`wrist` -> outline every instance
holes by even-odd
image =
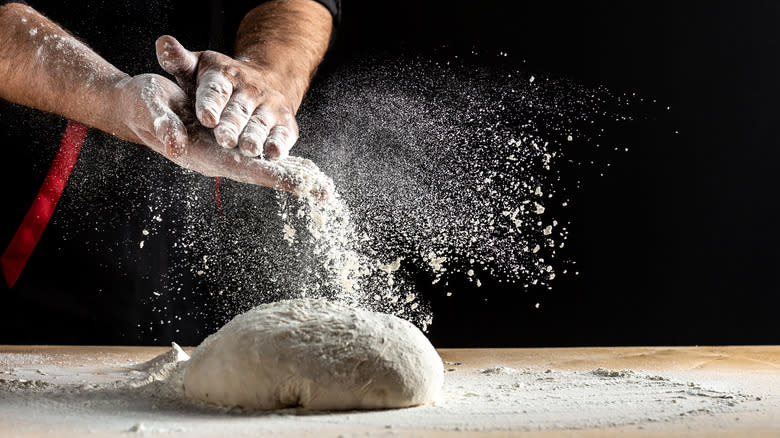
[[[326,51],[330,40],[333,22],[330,12],[321,5],[310,0],[276,0],[261,4],[248,13],[241,22],[237,33],[235,50],[236,58],[259,66],[260,70],[271,72],[283,92],[294,102],[293,109],[297,110],[315,71]]]
[[[120,72],[107,80],[100,93],[100,103],[96,106],[101,119],[99,122],[101,126],[95,126],[108,133],[121,139],[137,143],[141,143],[131,123],[132,118],[133,92],[129,86],[133,77],[125,73]]]
[[[310,74],[308,69],[295,62],[286,62],[282,61],[293,57],[288,56],[250,56],[244,55],[236,57],[238,60],[248,65],[260,74],[265,82],[273,89],[277,91],[284,96],[286,103],[296,113],[308,88],[310,80]]]

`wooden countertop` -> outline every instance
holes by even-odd
[[[653,372],[678,378],[709,382],[718,387],[735,388],[746,393],[761,394],[759,406],[743,412],[739,410],[703,416],[693,416],[672,421],[573,429],[561,428],[534,430],[482,427],[478,430],[455,430],[440,427],[429,429],[419,427],[386,429],[353,425],[320,433],[302,433],[298,431],[274,430],[273,436],[423,436],[427,437],[464,436],[494,437],[505,436],[534,437],[662,437],[670,436],[693,437],[780,437],[780,346],[703,347],[628,347],[528,349],[438,349],[447,369],[462,373],[498,366],[542,372],[546,370],[572,372],[592,370],[597,368]],[[168,350],[164,347],[82,346],[20,346],[0,345],[0,379],[38,378],[59,384],[73,384],[81,382],[101,383],[115,380],[129,364],[142,362]],[[35,419],[28,421],[8,412],[20,412],[15,393],[5,392],[0,386],[0,436],[36,437],[63,436],[79,436],[83,434],[68,429],[69,424],[36,424]],[[136,431],[144,435],[217,436],[191,430],[187,433],[159,429],[150,431]],[[96,423],[93,436],[128,436],[128,430],[118,434],[101,431]],[[67,373],[57,373],[56,370],[71,370]]]

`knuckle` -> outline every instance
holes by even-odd
[[[205,62],[210,65],[216,63],[222,55],[221,53],[214,51],[210,50],[206,50],[202,52],[201,53],[201,60]]]
[[[251,110],[248,103],[241,100],[236,100],[238,101],[234,101],[231,107],[232,111],[236,112],[241,116],[247,117],[251,114]]]
[[[270,129],[272,123],[269,116],[266,114],[254,114],[251,119],[252,123],[253,123],[261,127],[267,129],[265,130]]]
[[[299,125],[298,127],[297,121],[293,116],[288,122],[287,124],[288,128],[292,131],[293,135],[297,138],[299,135]]]
[[[294,117],[292,113],[289,109],[285,108],[281,108],[278,112],[278,119],[282,122],[286,124],[287,124],[291,123],[289,122],[294,119]]]
[[[256,83],[252,81],[245,81],[243,85],[243,91],[248,95],[256,99],[260,99],[260,98],[264,97],[265,93],[263,87]]]
[[[226,97],[228,93],[227,89],[223,84],[216,82],[211,81],[206,84],[206,89],[209,93],[218,95],[219,96]]]

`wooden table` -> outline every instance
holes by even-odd
[[[448,371],[445,378],[498,366],[534,373],[579,372],[602,368],[612,370],[629,370],[670,376],[682,380],[714,382],[723,387],[735,388],[747,394],[758,394],[750,409],[744,411],[738,406],[732,411],[701,416],[688,416],[672,420],[575,429],[567,428],[544,428],[540,430],[528,430],[522,427],[493,429],[483,426],[476,430],[461,430],[445,427],[425,428],[418,423],[410,427],[376,427],[337,421],[339,417],[351,413],[334,413],[323,416],[333,427],[313,432],[281,429],[259,434],[247,432],[252,436],[418,436],[431,437],[468,436],[491,437],[508,436],[531,437],[662,437],[673,436],[696,437],[780,437],[780,346],[759,346],[755,347],[640,347],[618,348],[508,349],[439,349]],[[60,385],[87,383],[101,384],[121,378],[128,365],[144,361],[168,350],[163,347],[77,346],[0,346],[0,378],[6,381],[38,379]],[[87,409],[80,414],[91,425],[75,424],[73,420],[44,417],[46,424],[39,424],[32,410],[28,419],[18,393],[4,391],[0,385],[0,437],[50,437],[84,436],[84,427],[88,427],[90,436],[132,436],[133,431],[143,436],[225,436],[219,430],[195,429],[110,430],[101,428],[99,416],[92,420]],[[233,415],[226,421],[249,421],[244,417]],[[253,417],[252,421],[267,422],[266,417]],[[187,417],[197,419],[200,414],[194,411]],[[406,415],[402,409],[397,416]],[[28,409],[36,409],[33,402]],[[32,403],[26,397],[23,403]]]

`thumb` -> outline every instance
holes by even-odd
[[[191,52],[183,47],[174,37],[167,35],[163,35],[156,40],[156,52],[158,61],[161,67],[168,73],[174,76],[179,84],[185,91],[194,90],[195,76],[199,58],[198,53]]]

